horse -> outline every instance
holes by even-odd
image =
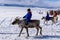
[[[51,24],[55,23],[54,17],[50,17],[50,19],[53,23]],[[46,21],[47,22],[50,20],[46,20],[46,17],[42,17],[42,21],[44,18],[44,25]]]
[[[42,28],[43,27],[39,26],[40,22],[40,20],[31,20],[30,24],[29,22],[27,26],[24,21],[25,20],[20,20],[20,18],[15,18],[15,19],[12,23],[12,25],[17,24],[18,24],[21,29],[21,30],[18,36],[20,36],[22,32],[23,28],[25,28],[27,33],[27,37],[29,37],[28,28],[36,28],[37,30],[36,37],[38,34],[40,28],[40,35],[42,35]]]

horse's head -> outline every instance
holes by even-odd
[[[44,17],[42,17],[42,20],[46,18]]]
[[[12,21],[13,26],[15,24],[19,24],[20,22],[19,18],[17,16],[13,22]]]

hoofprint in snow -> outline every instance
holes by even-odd
[[[42,28],[42,34],[44,35],[40,36],[42,35],[35,36],[36,32],[36,29],[34,28],[29,28],[29,33],[30,37],[27,39],[26,37],[27,33],[26,35],[26,30],[24,29],[20,37],[18,37],[20,31],[20,27],[19,29],[18,25],[13,25],[11,24],[12,22],[15,18],[15,17],[19,16],[17,17],[21,17],[22,20],[22,18],[26,13],[27,7],[8,7],[0,6],[0,40],[59,40],[60,38],[60,18],[59,17],[60,15],[58,15],[58,19],[59,18],[57,23],[52,25],[50,24],[53,22],[49,21],[48,25],[45,25],[43,22],[45,21],[41,20],[42,16],[45,16],[47,11],[50,9],[40,8],[31,8],[33,16],[32,15],[32,19],[36,19],[40,20],[40,25]],[[41,14],[38,13],[41,12]]]

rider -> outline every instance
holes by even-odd
[[[25,23],[27,26],[28,22],[30,22],[31,21],[32,13],[30,8],[28,9],[27,10],[27,14],[22,18],[25,18]]]
[[[49,13],[47,11],[46,20],[50,20]]]

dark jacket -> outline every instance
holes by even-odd
[[[49,14],[47,12],[46,19],[46,20],[50,20]]]
[[[29,12],[22,18],[26,18],[26,21],[29,22],[31,21],[32,14],[33,13]]]

